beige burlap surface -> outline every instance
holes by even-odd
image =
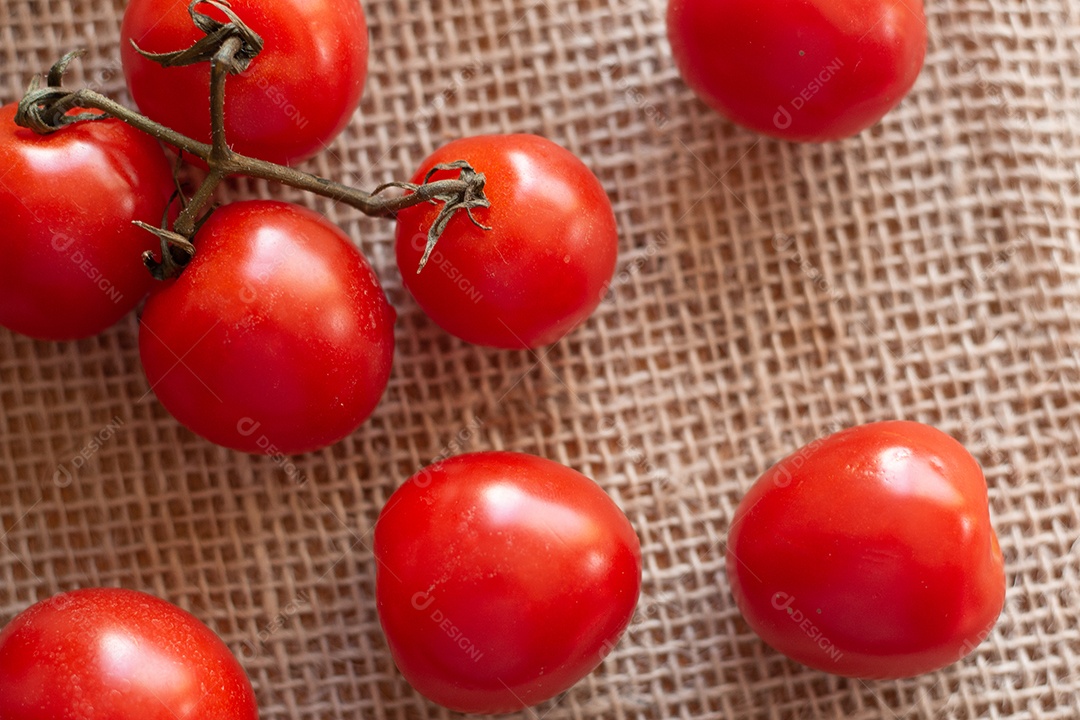
[[[411,690],[393,666],[375,614],[370,530],[393,489],[431,459],[464,450],[513,449],[554,458],[595,478],[626,511],[643,541],[644,583],[641,604],[628,633],[599,669],[568,693],[522,716],[550,718],[1079,718],[1080,714],[1080,101],[1080,2],[1076,0],[936,0],[927,8],[930,42],[926,65],[911,95],[879,125],[849,141],[803,147],[758,137],[709,112],[678,79],[665,36],[662,0],[364,0],[371,27],[371,72],[362,106],[345,134],[306,168],[359,186],[406,178],[433,148],[460,135],[509,131],[539,132],[578,153],[602,180],[614,203],[622,239],[614,290],[586,326],[541,353],[491,351],[462,344],[430,323],[403,289],[392,255],[392,223],[259,183],[239,183],[223,199],[265,195],[303,201],[340,224],[370,257],[399,313],[395,368],[385,399],[365,426],[335,447],[281,464],[216,448],[181,427],[157,404],[139,368],[135,315],[96,339],[66,344],[36,343],[0,330],[0,622],[57,591],[90,585],[120,585],[153,592],[190,610],[220,633],[248,669],[266,720],[450,717]],[[965,443],[986,469],[992,513],[1007,561],[1007,604],[991,636],[967,659],[936,673],[900,682],[859,682],[808,670],[762,645],[739,616],[723,571],[724,539],[737,502],[758,474],[797,446],[838,427],[895,416],[933,423]],[[31,77],[73,46],[90,50],[69,78],[127,100],[117,57],[123,0],[68,2],[0,0],[0,101],[17,98]]]

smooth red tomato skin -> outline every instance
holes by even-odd
[[[397,666],[413,686],[432,701],[462,712],[492,713],[516,710],[546,700],[570,687],[596,667],[630,622],[639,595],[641,579],[641,547],[628,519],[592,480],[553,461],[519,453],[487,452],[462,455],[429,466],[402,485],[389,500],[375,527],[376,594],[379,617]]]
[[[232,0],[231,6],[238,16],[264,40],[264,47],[245,72],[227,79],[225,118],[227,139],[237,153],[280,163],[295,163],[316,154],[345,128],[359,103],[367,73],[368,29],[359,0]],[[126,9],[121,28],[122,61],[127,84],[139,109],[152,119],[200,141],[210,142],[209,97],[209,64],[203,63],[183,67],[165,68],[139,55],[131,45],[132,40],[144,51],[159,53],[185,49],[205,35],[195,27],[187,10],[188,3],[169,0],[132,0]],[[196,10],[223,21],[227,19],[205,3]]]
[[[6,720],[174,720],[185,717],[224,720],[258,720],[255,697],[247,675],[223,642],[194,616],[154,596],[129,590],[96,588],[61,594],[36,604],[12,620],[0,635],[0,716]]]
[[[773,648],[804,664],[839,675],[873,679],[904,678],[928,672],[960,660],[988,635],[1004,605],[1005,579],[1001,551],[989,517],[986,483],[979,465],[960,443],[934,428],[916,422],[888,421],[855,427],[815,441],[779,462],[758,480],[739,505],[729,534],[727,568],[735,599],[749,625]]]
[[[736,123],[771,136],[794,141],[821,142],[853,136],[876,123],[908,93],[921,70],[926,50],[927,32],[922,0],[895,3],[885,0],[670,0],[667,13],[668,36],[677,66],[688,85],[709,105]]]
[[[613,275],[618,251],[617,227],[610,202],[600,182],[575,155],[547,139],[531,135],[490,135],[454,140],[425,159],[412,182],[420,183],[433,165],[465,159],[487,179],[485,190],[492,207],[473,210],[475,218],[493,229],[485,231],[473,225],[463,212],[451,220],[423,271],[417,274],[427,236],[441,206],[421,205],[401,211],[397,218],[396,255],[404,283],[423,309],[442,328],[468,342],[502,348],[532,348],[553,343],[584,322],[598,306]],[[454,173],[438,172],[432,180],[454,177]]]
[[[42,340],[70,340],[94,336],[122,319],[146,295],[154,281],[141,262],[142,253],[159,245],[152,235],[132,225],[134,219],[159,225],[173,187],[170,165],[156,141],[115,119],[80,123],[44,136],[14,125],[15,103],[0,108],[0,214],[4,225],[0,239],[0,326]]]
[[[143,367],[150,385],[165,408],[186,427],[217,444],[245,452],[275,455],[306,452],[331,445],[355,430],[371,414],[387,385],[392,363],[394,314],[373,270],[340,229],[306,208],[270,200],[232,203],[216,211],[195,237],[196,256],[178,279],[151,295],[142,314],[139,343]]]

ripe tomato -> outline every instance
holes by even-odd
[[[236,152],[279,163],[293,163],[314,155],[343,130],[358,105],[367,73],[368,31],[360,0],[232,0],[231,6],[238,16],[265,41],[264,48],[244,73],[228,78],[226,86],[225,124],[228,141]],[[209,87],[210,72],[208,63],[166,69],[136,53],[131,41],[147,52],[161,53],[185,49],[205,36],[193,23],[184,0],[131,0],[124,14],[121,31],[122,64],[129,89],[140,110],[150,118],[195,139],[210,142]],[[223,22],[228,18],[204,3],[195,9]]]
[[[218,720],[258,720],[256,701],[247,675],[225,645],[212,631],[187,612],[154,596],[128,590],[97,588],[61,594],[36,604],[18,616],[0,633],[0,717],[10,720],[175,720],[179,718],[214,718]]]
[[[145,296],[154,281],[141,262],[142,252],[159,247],[157,238],[131,224],[136,220],[159,225],[173,187],[171,169],[157,141],[115,119],[79,123],[44,136],[14,125],[16,104],[0,107],[0,212],[4,225],[0,240],[0,325],[22,334],[45,340],[67,340],[93,336],[117,322]]]
[[[488,452],[462,455],[434,464],[414,475],[393,494],[381,514],[375,529],[376,597],[380,620],[397,666],[413,686],[431,700],[458,711],[488,713],[517,710],[555,696],[592,671],[627,627],[638,598],[641,580],[640,544],[625,515],[595,483],[574,470],[548,460],[520,453]]]
[[[576,156],[547,139],[530,135],[492,135],[452,141],[424,160],[413,181],[419,183],[434,165],[464,159],[487,178],[486,192],[492,207],[472,210],[477,220],[492,230],[479,229],[461,212],[451,220],[421,273],[417,272],[431,226],[442,206],[420,205],[398,213],[395,254],[406,286],[427,314],[445,330],[469,342],[503,348],[535,347],[555,342],[584,321],[598,305],[614,273],[618,247],[617,229],[610,201],[598,180]],[[454,177],[453,173],[437,172],[432,180]]]
[[[393,329],[394,313],[371,267],[340,229],[310,210],[281,202],[250,201],[231,204],[216,211],[196,235],[197,254],[178,279],[149,296],[142,318],[139,341],[142,364],[151,387],[167,410],[192,431],[218,444],[241,451],[274,455],[305,452],[331,445],[355,430],[372,412],[388,383],[394,346]]]
[[[935,429],[915,422],[893,421],[858,426],[813,442],[773,466],[753,486],[738,507],[729,533],[727,567],[735,599],[749,625],[772,647],[806,665],[840,675],[878,679],[907,677],[931,671],[960,660],[988,635],[1004,604],[1005,586],[1002,554],[989,517],[986,482],[976,461],[957,441]]]
[[[765,134],[788,140],[818,142],[849,137],[875,124],[909,92],[922,66],[928,40],[922,0],[899,2],[880,0],[669,0],[667,15],[668,35],[676,63],[687,84],[709,105],[737,123]]]

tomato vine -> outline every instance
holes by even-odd
[[[196,253],[191,240],[206,216],[215,190],[228,176],[241,175],[277,182],[341,202],[373,217],[392,217],[400,210],[425,203],[443,203],[442,209],[428,231],[426,251],[420,265],[421,270],[447,224],[455,214],[464,211],[475,225],[488,230],[472,216],[472,208],[490,206],[484,191],[486,178],[464,161],[443,164],[437,170],[458,170],[458,177],[420,183],[387,182],[368,192],[279,164],[235,153],[228,145],[223,114],[227,76],[242,73],[262,49],[262,41],[225,2],[214,0],[192,0],[188,7],[193,22],[206,36],[189,48],[169,53],[139,53],[167,68],[209,61],[211,69],[211,144],[200,142],[154,121],[89,88],[69,90],[62,87],[62,77],[71,61],[83,53],[77,50],[67,54],[50,69],[45,88],[36,77],[19,104],[15,123],[44,135],[68,125],[114,117],[176,149],[181,154],[201,159],[210,171],[190,199],[181,198],[182,210],[170,229],[167,219],[158,227],[136,223],[161,239],[160,260],[147,251],[142,258],[150,271],[159,280],[177,276]],[[222,11],[230,19],[226,24],[195,10],[203,3]],[[402,196],[382,196],[388,188],[401,188],[410,191]],[[98,113],[71,113],[78,109],[102,111]]]

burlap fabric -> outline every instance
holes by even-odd
[[[459,343],[428,321],[402,287],[392,254],[392,223],[259,183],[239,183],[227,197],[270,196],[303,201],[341,225],[373,261],[398,312],[396,365],[386,396],[370,422],[336,447],[281,463],[219,449],[180,427],[156,402],[139,370],[135,316],[96,339],[70,344],[36,343],[0,330],[0,622],[52,593],[85,585],[119,585],[151,591],[190,610],[222,635],[250,672],[265,719],[449,717],[412,691],[394,669],[374,611],[371,530],[381,506],[396,486],[431,459],[465,450],[513,448],[559,460],[597,479],[624,508],[640,534],[644,556],[643,599],[628,633],[600,668],[567,694],[525,715],[548,718],[1080,718],[1080,498],[1080,55],[1080,4],[1075,0],[945,0],[928,6],[930,53],[914,91],[883,123],[849,141],[820,146],[788,145],[736,128],[698,102],[678,78],[665,37],[662,0],[525,0],[508,2],[368,0],[372,68],[362,107],[347,132],[307,169],[363,187],[409,176],[423,157],[446,140],[470,133],[522,131],[544,134],[579,154],[602,180],[615,203],[622,251],[613,290],[586,327],[539,353],[492,351]],[[723,571],[724,536],[741,494],[764,469],[802,443],[841,426],[896,416],[932,423],[963,441],[983,464],[1007,565],[1008,601],[993,634],[968,659],[937,673],[902,682],[863,683],[807,670],[764,646],[740,618]],[[0,100],[15,100],[31,77],[73,46],[90,50],[70,78],[127,100],[117,59],[122,0],[51,2],[0,0]]]

